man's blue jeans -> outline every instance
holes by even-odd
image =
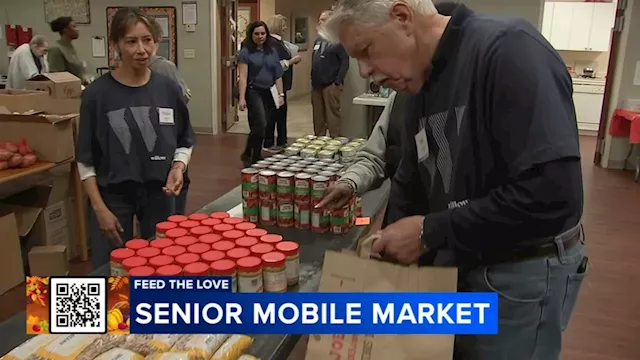
[[[499,335],[461,336],[456,337],[456,360],[559,360],[562,344],[562,332],[566,329],[587,270],[582,262],[585,257],[584,238],[570,249],[564,249],[563,239],[574,236],[576,231],[580,232],[582,227],[578,226],[555,238],[557,253],[550,256],[522,261],[475,268],[467,271],[461,268],[459,291],[488,292],[497,292],[499,296]]]

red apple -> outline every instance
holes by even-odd
[[[40,332],[41,329],[40,326],[36,325],[33,325],[32,330],[36,332]]]
[[[127,324],[125,323],[121,323],[118,325],[118,329],[121,330],[123,330],[127,328]]]

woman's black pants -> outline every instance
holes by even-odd
[[[254,162],[260,159],[267,121],[275,107],[272,95],[269,89],[247,88],[245,97],[247,105],[248,119],[250,130],[243,157],[249,159]]]

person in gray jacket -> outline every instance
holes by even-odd
[[[361,196],[365,193],[379,187],[387,178],[393,178],[400,161],[401,155],[402,126],[409,100],[411,95],[393,92],[390,96],[389,100],[382,113],[378,119],[364,148],[357,153],[355,162],[346,170],[344,175],[331,187],[327,190],[323,199],[317,206],[330,209],[339,208],[345,205],[353,195]],[[383,226],[387,224],[389,219],[386,211]]]
[[[152,23],[156,46],[155,51],[149,62],[149,67],[151,71],[173,79],[180,87],[185,97],[185,101],[188,103],[191,97],[191,93],[185,81],[180,74],[175,64],[169,60],[157,54],[159,46],[159,41],[162,36],[162,30],[160,26],[157,22]],[[176,196],[174,213],[179,214],[185,214],[186,210],[186,200],[190,182],[190,179],[188,175],[188,169],[186,169],[183,175],[183,187],[179,195]]]

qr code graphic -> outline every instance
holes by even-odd
[[[107,278],[93,277],[51,277],[49,288],[51,298],[50,305],[50,333],[55,334],[101,334],[107,332]]]

